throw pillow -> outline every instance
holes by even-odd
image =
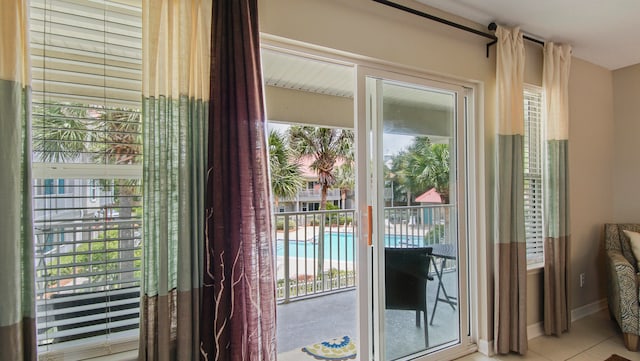
[[[626,230],[622,230],[628,238],[629,238],[632,251],[636,260],[638,264],[638,268],[640,269],[640,233],[630,231]]]

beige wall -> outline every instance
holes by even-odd
[[[613,222],[640,222],[640,191],[638,187],[640,183],[640,75],[640,64],[613,71],[614,96],[615,135],[614,181],[614,213]]]
[[[573,309],[598,301],[606,297],[606,286],[604,274],[604,260],[601,255],[602,245],[603,223],[612,219],[613,213],[613,186],[612,181],[614,152],[613,93],[612,72],[579,59],[573,58],[569,86],[570,104],[569,159],[571,226],[572,239],[571,250],[571,304]],[[579,288],[579,273],[585,273],[585,287]]]
[[[487,39],[460,31],[452,31],[448,28],[407,13],[395,10],[368,0],[259,0],[260,31],[262,32],[321,46],[424,69],[434,72],[470,79],[483,80],[488,78],[487,74],[495,72],[495,60],[484,56]],[[484,29],[477,25],[466,23]]]
[[[542,301],[543,293],[543,271],[540,269],[529,272],[527,279],[527,324],[530,325],[538,323],[543,319],[543,305]]]
[[[420,69],[427,72],[477,82],[480,90],[477,99],[482,100],[485,151],[486,204],[488,249],[478,262],[491,265],[493,261],[491,245],[493,170],[493,151],[495,108],[495,46],[489,59],[485,57],[486,39],[366,0],[260,0],[260,30],[264,33]],[[587,285],[583,288],[571,287],[572,308],[595,302],[604,297],[599,277],[601,273],[594,265],[598,262],[599,234],[603,221],[611,219],[613,190],[611,182],[613,134],[612,72],[574,58],[571,76],[571,101],[570,166],[573,246],[571,254],[571,281],[575,283],[580,272],[586,272]],[[542,321],[540,300],[542,296],[541,273],[529,275],[528,324]],[[539,46],[527,42],[527,64],[525,72],[525,82],[536,85],[541,84],[542,52]],[[479,329],[479,338],[492,339],[492,306],[482,304],[480,314],[481,323],[488,324],[487,329]],[[423,6],[425,11],[483,30],[485,25],[474,24]],[[487,268],[491,288],[492,267]],[[492,291],[488,290],[490,304]]]

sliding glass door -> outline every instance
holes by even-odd
[[[327,200],[340,209],[318,210],[311,205],[320,204],[322,191],[317,183],[318,175],[311,172],[293,196],[281,196],[274,205],[277,223],[275,252],[278,262],[279,327],[278,332],[280,357],[298,359],[316,345],[336,344],[351,357],[357,348],[356,360],[450,360],[476,350],[471,335],[468,271],[468,172],[474,136],[469,131],[467,108],[472,98],[468,89],[450,83],[427,80],[420,75],[406,75],[367,67],[345,59],[338,60],[294,53],[283,53],[273,49],[263,52],[267,110],[271,129],[290,141],[293,134],[285,124],[290,123],[302,127],[326,128],[325,135],[354,126],[352,136],[354,153],[332,165],[337,167],[354,157],[352,171],[355,178],[351,188],[336,185],[327,190]],[[294,164],[304,165],[304,159]]]
[[[436,359],[442,352],[466,343],[469,333],[469,320],[467,282],[467,261],[465,144],[466,92],[463,87],[372,71],[360,70],[364,74],[360,83],[363,88],[365,121],[360,124],[367,131],[358,131],[358,139],[366,154],[362,159],[367,165],[364,181],[358,183],[366,189],[371,247],[367,248],[370,278],[371,342],[369,350],[374,360]]]

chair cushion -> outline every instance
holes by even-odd
[[[638,233],[640,233],[640,224],[618,224],[619,234],[619,238],[621,245],[622,252],[625,257],[634,267],[636,272],[638,272],[638,268],[637,260],[632,251],[629,238],[623,231],[626,230]]]
[[[640,269],[640,233],[626,230],[623,230],[624,235],[629,239],[631,249],[634,256],[637,262],[636,269],[636,270]]]

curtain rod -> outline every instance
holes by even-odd
[[[437,22],[480,36],[493,40],[486,44],[486,56],[489,57],[489,50],[492,45],[496,44],[497,38],[494,34],[486,33],[464,25],[460,24],[423,12],[397,3],[387,0],[372,0],[375,2],[400,10]],[[525,35],[522,35],[524,39],[544,46],[545,42]],[[496,22],[491,22],[487,28],[494,32],[497,28]]]

